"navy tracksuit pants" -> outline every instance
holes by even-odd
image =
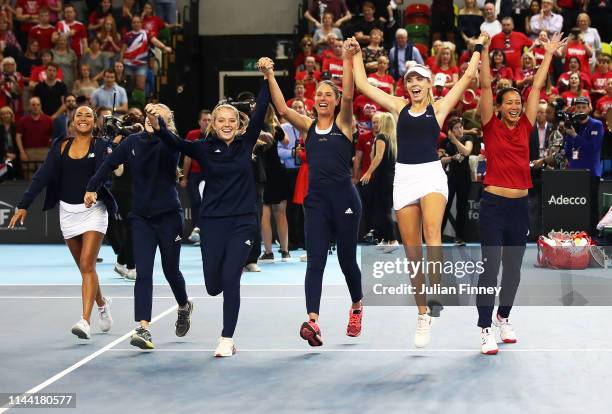
[[[317,183],[309,187],[308,194],[304,201],[305,213],[305,231],[308,260],[305,281],[306,306],[308,313],[319,313],[323,275],[330,245],[335,239],[337,243],[337,251],[339,262],[347,283],[353,304],[357,302],[363,298],[361,279],[361,273],[357,263],[356,254],[359,226],[362,209],[360,198],[355,186],[351,183],[345,184],[324,184]]]
[[[509,316],[520,281],[521,267],[529,229],[529,213],[528,196],[515,199],[495,195],[483,190],[482,198],[480,203],[479,222],[484,272],[480,275],[478,286],[496,287],[497,285],[500,262],[503,267],[498,312],[499,316],[505,318]],[[495,298],[494,294],[477,295],[477,306],[479,315],[478,326],[482,328],[491,327]]]
[[[257,232],[257,220],[255,214],[245,214],[245,215],[222,217],[200,217],[201,233],[201,248],[205,286],[209,295],[216,296],[223,292],[223,325],[222,336],[229,338],[233,337],[238,318],[240,303],[240,282],[242,273]]]
[[[187,302],[188,297],[186,291],[184,278],[179,269],[181,238],[183,231],[183,212],[173,211],[150,218],[142,217],[131,213],[129,217],[133,236],[133,248],[137,274],[134,290],[135,300],[135,318],[137,322],[142,320],[151,321],[153,286],[153,270],[156,251],[159,246],[163,271],[178,304],[183,307]]]

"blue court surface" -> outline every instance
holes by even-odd
[[[99,333],[96,314],[92,315],[92,340],[78,340],[69,329],[81,317],[80,277],[66,247],[62,245],[1,245],[0,250],[0,320],[3,328],[0,343],[0,394],[42,393],[75,394],[76,408],[55,409],[51,412],[116,413],[515,413],[606,413],[612,405],[610,370],[612,366],[612,330],[610,326],[611,307],[516,307],[510,316],[520,338],[515,345],[501,344],[498,356],[480,355],[480,330],[476,326],[476,310],[472,307],[447,307],[433,325],[431,345],[421,350],[412,346],[417,315],[414,307],[365,307],[362,336],[353,339],[345,335],[350,299],[335,255],[329,256],[325,276],[320,322],[325,346],[311,349],[298,335],[299,326],[305,319],[303,284],[306,264],[299,261],[300,252],[291,252],[294,257],[290,262],[262,265],[262,273],[243,273],[241,314],[234,339],[238,352],[233,358],[215,359],[212,354],[222,325],[222,297],[210,298],[204,290],[199,247],[184,246],[180,263],[195,305],[191,330],[185,338],[174,337],[176,305],[161,273],[161,264],[156,264],[152,332],[156,350],[144,352],[128,344],[133,327],[133,282],[124,281],[113,272],[114,258],[111,247],[103,246],[98,272],[104,295],[112,298],[113,329],[108,333]],[[13,411],[19,413],[47,411],[27,408]]]

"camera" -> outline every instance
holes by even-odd
[[[231,105],[239,111],[244,113],[248,115],[251,113],[254,108],[255,104],[255,100],[253,99],[251,94],[250,98],[249,96],[245,97],[246,99],[235,100],[230,97],[226,99],[218,101],[218,105]]]
[[[136,133],[143,131],[142,123],[143,125],[143,120],[139,119],[136,115],[128,114],[121,118],[111,115],[104,115],[103,122],[102,131],[105,136],[111,139],[119,135],[124,137]]]

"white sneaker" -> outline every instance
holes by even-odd
[[[261,268],[255,263],[250,263],[246,265],[244,269],[247,272],[261,272]]]
[[[233,339],[231,338],[220,337],[218,341],[218,345],[214,353],[214,357],[230,357],[236,353],[236,349],[233,342]]]
[[[482,354],[493,355],[497,354],[499,349],[496,341],[495,336],[491,328],[486,328],[481,330],[481,340],[482,338],[481,350]]]
[[[423,348],[428,345],[431,339],[431,326],[433,322],[433,318],[427,314],[419,314],[417,320],[417,325],[415,333],[414,341],[415,347],[419,348]]]
[[[127,269],[126,276],[125,274],[125,279],[132,281],[135,281],[137,276],[136,269]]]
[[[400,244],[396,241],[392,243],[388,243],[383,249],[383,253],[388,254],[393,252],[399,249]]]
[[[128,268],[127,270],[127,268],[126,265],[121,265],[123,264],[116,263],[114,267],[114,272],[115,272],[125,279]]]
[[[193,231],[192,232],[188,238],[189,241],[195,244],[196,243],[200,244],[200,230],[198,227],[194,227]]]
[[[112,299],[104,297],[105,303],[102,307],[98,307],[99,317],[99,327],[102,332],[107,332],[112,328],[113,320],[111,314],[111,309]]]
[[[85,320],[81,319],[72,327],[71,332],[79,338],[82,339],[90,339],[90,327],[89,323]]]
[[[305,255],[301,255],[299,259],[300,259],[300,262],[307,262],[308,260],[307,254],[303,254]]]
[[[505,343],[517,343],[517,338],[516,333],[513,328],[511,323],[508,322],[508,318],[501,318],[498,314],[493,322],[495,326],[499,329],[501,340]]]

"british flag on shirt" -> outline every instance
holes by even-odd
[[[71,22],[73,23],[68,23],[63,19],[56,24],[57,32],[65,34],[69,36],[69,42],[70,46],[74,51],[77,57],[81,57],[84,52],[83,47],[81,40],[87,37],[87,32],[85,27],[82,22],[76,21]],[[74,35],[70,35],[71,30],[74,30]]]
[[[133,66],[142,66],[147,64],[148,50],[149,47],[148,42],[148,38],[145,30],[141,30],[136,32],[131,31],[126,34],[124,39],[127,47],[124,53],[124,63]]]

